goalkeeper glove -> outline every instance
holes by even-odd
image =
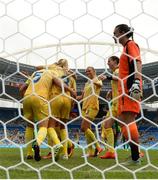
[[[139,101],[141,99],[142,95],[142,93],[140,87],[140,80],[139,79],[135,79],[132,85],[132,86],[129,91],[130,96],[135,99]]]

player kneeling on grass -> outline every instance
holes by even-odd
[[[79,100],[83,99],[82,110],[82,116],[84,117],[81,124],[81,130],[84,132],[87,143],[88,144],[89,144],[97,140],[94,134],[91,129],[91,123],[86,120],[87,119],[91,121],[93,121],[98,113],[99,109],[99,103],[98,96],[99,96],[102,85],[102,81],[98,80],[95,69],[92,67],[87,67],[86,72],[86,74],[89,79],[85,85],[82,95],[77,97],[77,100]],[[95,151],[94,151],[92,146],[88,146],[88,157],[95,157],[103,150],[98,142],[96,142],[95,145]],[[94,89],[94,94],[93,92]]]
[[[61,81],[54,75],[53,71],[47,70],[41,70],[33,73],[29,82],[27,86],[28,86],[24,95],[23,108],[24,117],[29,120],[33,122],[35,118],[37,121],[41,121],[41,123],[39,123],[39,129],[37,135],[36,142],[33,147],[34,151],[34,157],[37,162],[41,159],[40,155],[40,151],[39,147],[44,140],[47,134],[48,118],[49,114],[48,105],[49,95],[53,84],[60,86],[58,87],[62,87]],[[74,93],[74,91],[64,84],[64,88],[72,93]]]

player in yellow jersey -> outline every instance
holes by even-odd
[[[118,114],[118,100],[113,98],[117,98],[118,96],[118,75],[119,71],[118,70],[119,58],[116,56],[111,56],[108,60],[108,65],[113,74],[112,76],[105,76],[103,75],[99,76],[99,79],[103,80],[107,79],[111,80],[111,84],[112,90],[110,94],[109,91],[106,98],[109,100],[111,95],[113,100],[114,99],[112,103],[111,109],[112,115],[113,117],[117,118]],[[106,155],[100,156],[100,158],[105,159],[115,159],[114,144],[114,133],[112,128],[113,122],[114,124],[114,120],[111,116],[110,118],[110,111],[108,111],[106,116],[104,120],[105,120],[103,124],[102,125],[102,136],[105,137],[106,137],[106,142],[109,146],[108,147],[108,151],[104,154]]]
[[[62,91],[58,86],[54,85],[51,92],[51,96],[50,99],[56,98],[53,100],[52,101],[51,106],[52,112],[52,116],[64,122],[67,122],[70,118],[70,112],[72,108],[73,104],[73,100],[70,98],[70,94],[69,92],[65,92],[67,96],[63,95],[62,96]],[[54,129],[56,132],[60,140],[64,141],[67,137],[65,126],[64,126],[54,119],[52,118],[50,118],[48,130],[50,129]],[[63,81],[71,88],[75,91],[76,91],[76,77],[73,72],[74,71],[69,70],[66,72],[65,70],[65,74],[63,77]],[[74,147],[73,143],[69,140],[67,141],[69,142],[65,141],[63,151],[63,157],[64,159],[68,159],[68,157],[71,157],[73,152]],[[47,156],[42,156],[43,159],[50,159],[52,158],[52,154],[50,151]],[[51,146],[53,146],[53,144],[50,140],[49,135],[48,138],[48,144]],[[67,73],[67,77],[66,75]]]
[[[25,131],[25,143],[27,143],[26,150],[27,154],[26,159],[33,159],[33,156],[32,143],[29,143],[30,141],[34,139],[34,128],[33,124],[27,122],[27,125]],[[19,93],[21,97],[22,98],[23,98],[26,90],[28,86],[30,80],[28,79],[31,78],[29,74],[27,73],[29,72],[23,71],[21,72],[28,78],[25,83],[21,84],[19,87]]]
[[[68,63],[66,59],[60,59],[59,61],[51,65],[50,64],[48,69],[51,69],[53,72],[57,77],[61,77],[64,74],[63,67],[68,67]],[[25,139],[26,143],[31,141],[34,137],[34,128],[32,124],[28,123],[27,122],[27,126],[25,132]],[[32,144],[30,144],[32,143],[28,144],[26,148],[27,150],[27,159],[33,159],[33,157]],[[21,86],[20,86],[19,90],[22,97],[23,97],[26,90],[28,86],[29,80],[29,79]],[[44,68],[48,68],[45,66],[39,66],[35,69],[40,70]],[[25,75],[26,75],[26,73],[24,73]],[[27,76],[28,74],[27,72]]]
[[[82,95],[77,97],[77,100],[79,100],[83,99],[82,109],[82,113],[83,119],[81,125],[81,130],[84,132],[87,143],[88,144],[92,143],[92,142],[96,141],[96,138],[94,134],[91,129],[91,124],[89,121],[92,121],[93,121],[98,113],[99,109],[99,101],[97,96],[101,93],[100,92],[102,85],[102,81],[98,80],[95,69],[92,67],[87,67],[86,72],[86,74],[89,79],[85,85]],[[102,150],[102,149],[97,141],[95,144],[95,152],[92,146],[88,146],[88,157],[94,157],[98,155]],[[94,93],[93,95],[93,91],[94,89]],[[90,120],[88,121],[86,120]]]
[[[72,107],[73,101],[71,97],[71,95],[69,91],[65,91],[65,92],[63,95],[61,88],[60,88],[54,84],[52,88],[52,91],[50,99],[51,99],[51,103],[52,117],[56,117],[55,118],[60,120],[65,123],[68,122],[70,113]],[[67,148],[68,150],[68,144],[67,137],[68,135],[64,125],[62,123],[58,122],[52,118],[51,120],[50,118],[48,129],[55,128],[55,126],[60,126],[60,128],[59,133],[58,133],[61,140],[62,142],[63,140],[63,159],[68,159],[68,153]],[[71,71],[65,71],[65,75],[62,78],[63,82],[68,86],[75,91],[76,91],[76,81],[73,76],[69,73]],[[74,95],[73,97],[75,98]]]
[[[42,121],[38,124],[39,126],[39,130],[37,136],[37,143],[33,145],[34,153],[34,157],[36,161],[37,161],[41,160],[39,147],[45,138],[47,134],[48,118],[49,114],[48,107],[48,102],[50,93],[52,86],[54,83],[61,87],[61,81],[56,77],[56,73],[52,71],[48,70],[39,70],[41,71],[36,71],[31,77],[29,84],[24,95],[23,108],[24,117],[29,120],[33,122],[35,119],[39,121]],[[73,92],[74,91],[64,84],[64,88],[69,91],[73,93]],[[57,154],[60,148],[56,148],[56,152]],[[59,141],[58,145],[61,142]]]

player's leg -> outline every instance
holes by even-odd
[[[53,141],[55,142],[59,142],[61,140],[57,141],[59,140],[56,140],[56,133],[59,139],[60,139],[58,135],[57,128],[56,129],[57,124],[56,126],[57,122],[52,118],[49,118],[48,128],[47,139],[48,145],[51,147],[53,147],[54,144]],[[52,158],[52,154],[51,149],[50,149],[47,155],[42,156],[42,159],[51,159]],[[51,134],[51,128],[53,128],[53,132]],[[54,132],[54,128],[55,130],[55,135]],[[52,135],[53,137],[54,138],[51,137]],[[60,130],[60,127],[59,128]]]
[[[54,146],[53,140],[54,142],[57,142],[58,141],[58,142],[61,140],[60,135],[60,123],[54,119],[52,118],[50,118],[48,126],[49,128],[48,129],[52,128],[55,129],[55,133],[56,132],[55,136],[53,136],[53,139],[50,137],[50,133],[47,134],[48,141],[48,145],[52,147]],[[47,155],[42,156],[42,159],[51,159],[52,158],[52,154],[51,150],[50,150]],[[56,137],[56,133],[57,134],[59,141],[57,139],[56,141]],[[53,131],[54,133],[54,130]]]
[[[114,147],[118,146],[118,145],[117,142],[118,144],[118,139],[120,135],[121,129],[120,131],[120,127],[118,121],[114,121],[113,127],[114,137]]]
[[[59,133],[59,131],[57,135],[57,133],[58,127],[60,128],[59,123],[58,121],[52,118],[50,118],[48,129],[48,133],[52,140],[54,145],[56,145],[60,144]],[[51,103],[51,109],[52,117],[54,117],[59,120],[60,120],[61,109],[63,102],[62,97],[61,99],[61,95],[60,97],[54,99]]]
[[[52,141],[54,146],[55,146],[54,151],[54,155],[56,162],[59,158],[60,154],[61,153],[63,149],[63,145],[62,145],[58,136],[55,129],[56,125],[56,121],[57,122],[55,119],[51,118],[50,122],[49,120],[48,132],[49,136],[50,136],[51,140]]]
[[[131,149],[131,154],[132,160],[136,162],[139,158],[139,145],[138,147],[139,141],[139,135],[136,123],[135,122],[135,113],[131,112],[123,112],[120,116],[120,120],[125,121],[128,126],[129,131],[131,139],[133,142],[130,142],[129,145]],[[129,136],[128,131],[126,126],[123,126],[121,127],[122,133],[127,140],[129,139]],[[132,143],[135,142],[137,144]]]
[[[104,154],[106,155],[101,156],[102,159],[115,159],[114,141],[114,132],[112,127],[114,123],[114,119],[112,117],[117,117],[118,113],[118,104],[117,102],[113,102],[113,103],[111,107],[112,116],[111,118],[110,116],[110,112],[109,110],[106,116],[106,119],[104,123],[104,126],[103,130],[105,135],[106,133],[106,142],[109,146],[108,147],[108,151]]]
[[[49,119],[48,130],[48,134],[50,138],[50,141],[54,143],[52,144],[55,145],[60,144],[60,140],[56,132],[55,128],[56,120],[52,118]]]
[[[64,123],[67,123],[70,117],[69,114],[70,116],[71,105],[71,101],[72,101],[69,97],[63,96],[62,96],[64,104],[63,102],[61,117],[61,118]],[[60,136],[61,140],[63,143],[63,159],[67,160],[68,158],[68,133],[63,124],[61,124],[60,127]]]
[[[34,136],[34,128],[32,124],[27,122],[27,126],[25,132],[25,143],[27,144],[26,151],[27,153],[27,159],[33,159],[32,143],[30,143],[28,142],[31,142],[29,141],[33,140]],[[24,116],[29,122],[29,119],[32,123],[33,117],[33,113],[31,108],[30,99],[28,98],[24,100],[23,103],[23,112]],[[26,143],[29,143],[29,144],[28,144]]]
[[[60,120],[61,113],[63,104],[63,100],[61,96],[60,96],[56,98],[51,102],[51,112],[53,117],[55,117],[54,119],[52,118],[50,119],[48,129],[48,133],[51,139],[51,140],[55,146],[54,152],[55,160],[57,161],[59,158],[61,152],[63,148],[63,146],[60,141],[59,137],[59,133],[58,135],[55,129],[59,129],[56,127],[59,126],[59,122],[56,120],[55,119],[55,118],[59,120]]]
[[[105,159],[113,159],[115,158],[114,143],[114,135],[113,131],[112,126],[114,122],[115,121],[111,118],[108,118],[104,123],[104,129],[103,127],[104,133],[105,135],[106,133],[106,143],[110,146],[106,147],[108,148],[108,151],[104,154],[106,155],[100,156],[100,158]]]
[[[27,143],[31,141],[32,139],[33,141],[34,135],[34,128],[32,124],[32,126],[29,124],[28,124],[25,131],[25,143]],[[27,154],[27,159],[33,159],[33,156],[32,143],[29,143],[26,148]]]
[[[87,111],[82,111],[83,118],[84,117],[86,118],[82,120],[81,126],[81,130],[84,132],[87,143],[88,144],[92,143],[92,142],[97,141],[96,137],[95,136],[91,129],[91,123],[86,120],[86,119],[93,120],[94,120],[94,119],[96,116],[98,112],[99,111],[94,109],[90,109]],[[93,156],[97,156],[102,150],[102,148],[101,148],[99,143],[97,142],[95,144],[95,148],[96,147],[94,154],[92,151],[93,150],[91,146],[90,145],[88,150],[91,152],[89,152],[91,156],[92,153]]]
[[[137,102],[132,100],[128,97],[126,96],[122,96],[124,97],[119,98],[119,118],[122,122],[126,123],[127,126],[120,124],[122,133],[123,135],[126,139],[127,140],[128,140],[130,136],[130,138],[133,142],[130,141],[129,145],[131,149],[131,154],[132,162],[137,164],[137,163],[139,160],[139,134],[136,123],[135,124],[135,119],[137,115],[140,111],[140,106]],[[128,130],[127,128],[128,125]],[[129,135],[128,133],[129,131]]]
[[[68,145],[67,152],[69,159],[73,154],[75,146],[74,143],[72,143],[69,139],[68,141]]]
[[[68,139],[68,134],[66,130],[64,125],[62,124],[61,123],[60,129],[60,133],[61,141],[63,145],[63,153],[62,151],[63,156],[62,156],[64,160],[67,160],[68,158],[68,151],[67,153],[68,144],[67,137]]]
[[[38,125],[39,129],[37,133],[36,140],[36,141],[33,146],[34,152],[34,157],[36,161],[39,161],[41,159],[40,152],[40,148],[39,148],[42,143],[46,137],[47,133],[48,121],[49,112],[48,107],[48,102],[43,100],[40,98],[36,96],[33,96],[32,99],[32,106],[34,117],[34,119],[36,119],[41,122]]]
[[[94,150],[92,145],[90,145],[88,144],[92,143],[91,137],[91,133],[93,137],[94,136],[93,132],[91,130],[91,124],[87,121],[83,119],[81,125],[81,129],[84,133],[87,144],[89,145],[88,148],[88,154],[86,154],[90,157],[94,157]]]

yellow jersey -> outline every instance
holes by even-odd
[[[54,75],[53,71],[47,70],[43,70],[45,69],[38,71],[34,72],[28,82],[28,87],[24,95],[25,96],[26,96],[30,95],[34,93],[46,99],[47,101],[49,98],[49,94],[52,87],[52,81],[54,77],[55,75],[56,77],[56,72]]]
[[[83,99],[84,99],[86,100],[83,100],[82,109],[83,110],[84,110],[90,107],[94,109],[100,110],[99,109],[99,101],[97,96],[95,95],[99,95],[101,90],[102,85],[102,81],[100,79],[99,81],[97,77],[95,77],[92,81],[92,85],[90,81],[89,81],[85,84],[84,91]],[[93,95],[93,90],[92,88],[94,88],[94,93]],[[92,86],[93,83],[93,87]]]
[[[118,95],[118,81],[116,80],[111,80],[112,92],[112,98],[118,97],[119,93]],[[117,76],[118,77],[119,72],[119,68],[117,68],[113,71],[113,75]]]
[[[75,90],[76,92],[76,80],[71,76],[67,77],[66,75],[63,75],[61,78],[63,82],[64,83],[70,87],[71,88]],[[51,92],[51,98],[56,96],[62,94],[62,89],[58,86],[54,84],[53,84]],[[67,91],[64,93],[70,96],[70,92],[68,91]]]
[[[55,62],[54,64],[48,65],[48,70],[54,71],[53,72],[57,77],[61,77],[65,74],[63,68],[57,65],[56,64]]]

